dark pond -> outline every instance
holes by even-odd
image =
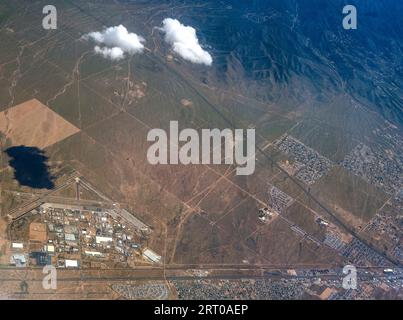
[[[14,170],[14,177],[19,183],[21,185],[39,189],[51,189],[55,186],[53,182],[54,178],[50,173],[47,163],[48,158],[41,149],[35,147],[19,146],[11,147],[5,150],[5,152],[10,158],[9,164]]]

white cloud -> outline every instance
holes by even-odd
[[[159,29],[165,33],[165,41],[171,45],[173,50],[178,54],[184,59],[192,62],[198,64],[204,64],[208,66],[212,65],[212,57],[207,51],[203,50],[199,43],[198,39],[196,35],[196,30],[192,27],[181,24],[178,20],[170,18],[163,19],[163,27]]]
[[[118,26],[110,27],[105,29],[101,32],[91,32],[83,36],[83,39],[88,40],[90,39],[94,41],[98,44],[102,44],[106,46],[102,47],[96,45],[94,49],[97,54],[100,54],[106,58],[109,58],[113,60],[119,60],[125,57],[125,53],[132,54],[139,53],[143,52],[144,47],[143,42],[145,41],[144,38],[134,33],[129,33],[127,29],[122,25]]]
[[[94,51],[98,54],[102,55],[104,58],[108,58],[112,60],[120,60],[124,58],[124,52],[121,48],[117,47],[110,48],[106,47],[102,47],[96,46],[94,47]]]

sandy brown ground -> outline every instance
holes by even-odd
[[[79,129],[64,119],[56,113],[36,99],[33,99],[8,109],[0,113],[0,131],[5,134],[7,138],[11,140],[12,145],[19,146],[17,145],[34,146],[43,149],[80,131]]]
[[[0,265],[3,264],[7,264],[9,261],[9,256],[7,255],[7,251],[10,246],[10,242],[7,239],[7,222],[5,219],[0,217]],[[1,296],[0,294],[0,298],[1,300]]]
[[[7,236],[6,232],[7,226],[7,222],[4,218],[0,218],[0,239],[5,239]]]
[[[43,223],[36,223],[34,222],[30,224],[29,231],[29,236],[31,241],[46,242],[47,236],[47,232],[46,225]]]

